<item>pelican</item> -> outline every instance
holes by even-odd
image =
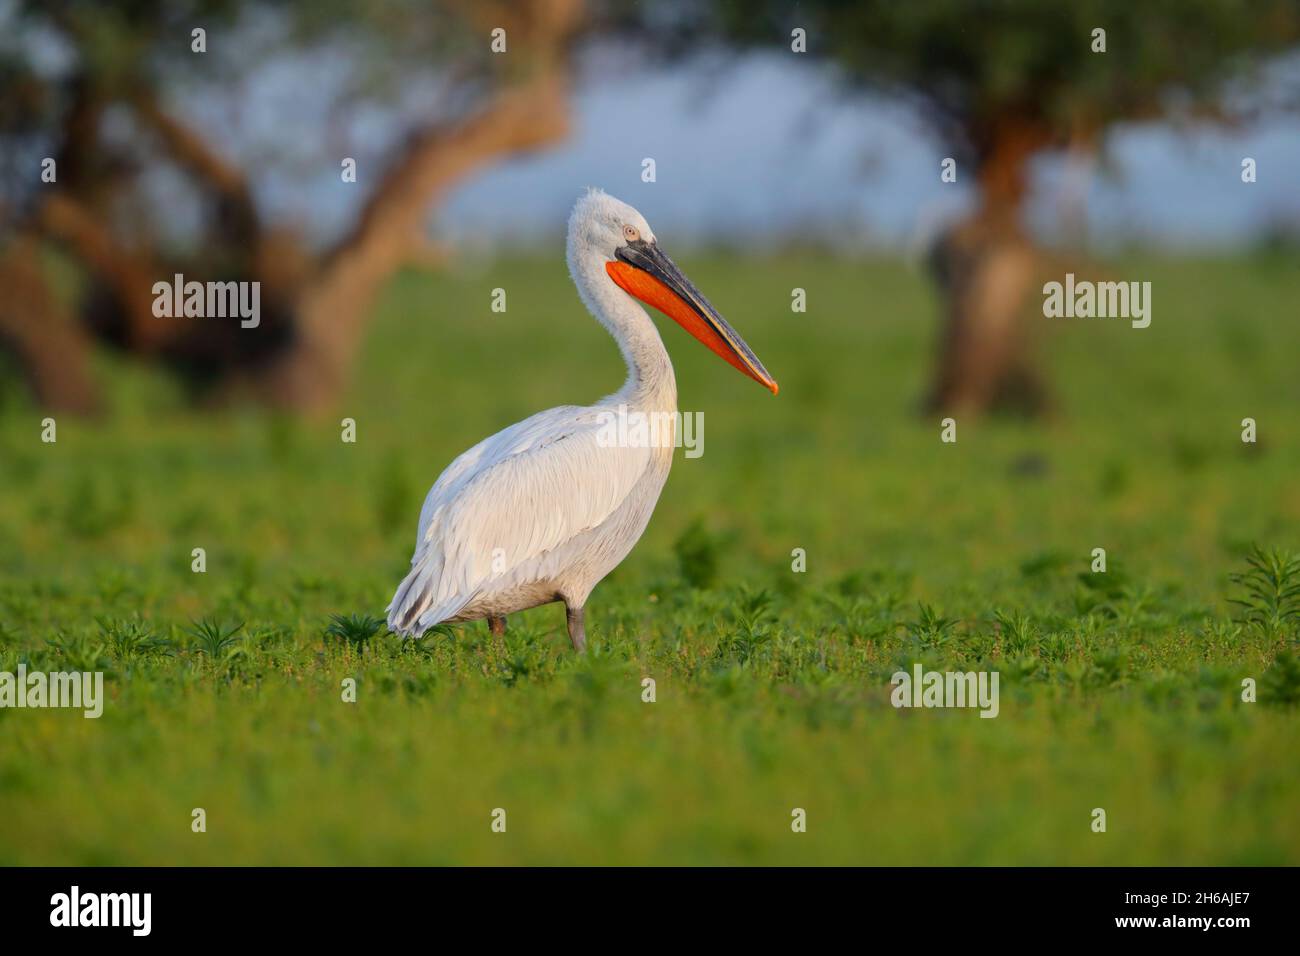
[[[776,394],[779,387],[750,348],[661,249],[647,221],[637,210],[598,189],[579,198],[569,218],[566,249],[567,266],[583,304],[615,339],[629,372],[621,389],[592,406],[562,406],[541,412],[489,437],[455,459],[434,483],[421,508],[412,565],[387,608],[389,629],[404,636],[416,636],[438,624],[487,619],[491,634],[504,635],[507,615],[552,602],[565,604],[569,637],[576,652],[585,651],[584,609],[592,588],[625,558],[645,530],[672,464],[673,438],[610,441],[612,415],[676,422],[676,382],[670,359],[654,324],[638,299],[672,318],[717,355]],[[624,436],[645,436],[645,430],[625,429]]]

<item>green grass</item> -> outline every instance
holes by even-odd
[[[933,349],[935,303],[924,278],[891,262],[855,263],[792,255],[767,260],[682,255],[681,262],[782,383],[776,399],[662,321],[684,410],[705,412],[704,457],[678,460],[645,538],[589,603],[589,656],[572,656],[557,606],[513,616],[504,646],[476,622],[403,645],[376,622],[408,562],[423,492],[453,456],[493,431],[550,405],[594,400],[622,382],[616,348],[580,308],[559,259],[505,261],[461,275],[401,277],[385,296],[347,401],[323,422],[190,410],[160,374],[105,359],[115,414],[103,423],[59,419],[57,445],[39,442],[41,417],[11,386],[0,393],[0,669],[103,667],[109,701],[99,721],[68,711],[0,710],[0,863],[947,863],[1232,864],[1300,862],[1297,623],[1291,585],[1249,575],[1252,544],[1290,554],[1300,548],[1300,416],[1296,416],[1300,273],[1283,260],[1122,261],[1113,273],[1153,281],[1153,326],[1045,319],[1036,324],[1062,412],[1048,424],[959,420],[956,445],[939,442],[939,421],[916,415]],[[918,661],[929,668],[1000,671],[1001,714],[892,708],[889,675]],[[788,312],[792,287],[808,289],[809,314]],[[1092,548],[1107,549],[1108,575],[1089,574]],[[1258,420],[1258,445],[1240,443],[1241,418]],[[490,311],[490,289],[507,287],[509,312]],[[357,444],[340,442],[341,417],[357,419]],[[1259,681],[1258,703],[1240,701],[1244,677]],[[808,832],[791,833],[793,807],[808,810]],[[206,548],[207,573],[190,572],[194,547]],[[791,572],[791,549],[806,549],[807,573]],[[1108,832],[1091,832],[1094,807],[1107,810]],[[190,831],[194,807],[206,809],[207,833]],[[489,829],[496,807],[507,809],[507,833]],[[656,680],[656,703],[641,702],[643,677]],[[341,701],[344,679],[357,680],[357,703]]]

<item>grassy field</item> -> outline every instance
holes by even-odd
[[[188,409],[173,382],[135,367],[107,364],[115,415],[104,423],[59,420],[57,444],[40,443],[40,413],[6,386],[0,425],[0,669],[105,669],[108,704],[98,721],[70,711],[0,709],[0,864],[677,863],[1300,864],[1300,674],[1295,607],[1255,598],[1255,624],[1235,604],[1250,547],[1300,548],[1299,271],[1285,259],[1116,262],[1116,277],[1152,280],[1153,324],[1042,319],[1040,346],[1061,406],[1049,424],[959,421],[957,444],[940,443],[939,422],[916,414],[932,352],[935,304],[923,277],[891,262],[681,255],[679,261],[761,356],[783,387],[775,399],[663,321],[684,410],[705,412],[705,455],[677,461],[647,535],[589,603],[590,655],[571,654],[558,606],[514,616],[503,646],[479,622],[404,645],[382,630],[330,627],[331,615],[379,615],[407,566],[422,496],[445,464],[480,438],[547,406],[591,401],[619,386],[623,374],[613,343],[580,309],[558,254],[541,261],[504,261],[454,275],[401,277],[385,297],[347,402],[322,423]],[[892,708],[889,675],[918,661],[933,669],[996,669],[1001,675],[1001,714]],[[808,314],[789,313],[792,287],[808,289]],[[509,312],[490,312],[490,289],[507,288]],[[1241,443],[1241,419],[1257,419],[1259,443]],[[1095,547],[1107,549],[1107,574],[1088,573]],[[357,443],[339,440],[343,415],[357,419]],[[1240,701],[1244,677],[1258,680],[1258,703]],[[791,809],[807,810],[807,833],[791,832]],[[207,549],[207,573],[190,571],[194,547]],[[1107,833],[1092,832],[1092,809],[1106,809]],[[806,549],[807,572],[791,571],[792,549]],[[507,810],[507,832],[491,831],[493,809]],[[656,680],[656,702],[641,702],[644,676]],[[357,702],[340,699],[344,679],[357,679]],[[191,810],[202,807],[207,832],[191,832]]]

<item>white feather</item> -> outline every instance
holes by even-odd
[[[458,616],[479,598],[484,612],[508,613],[518,608],[497,607],[493,598],[542,582],[567,586],[563,596],[582,602],[596,582],[581,574],[562,576],[573,567],[556,567],[545,558],[561,553],[563,545],[602,526],[622,505],[649,469],[652,449],[641,447],[601,447],[597,409],[566,406],[539,413],[490,437],[456,459],[430,490],[422,509],[412,569],[390,605],[390,623],[418,624],[420,630]],[[562,593],[538,593],[549,601]]]
[[[564,406],[539,413],[490,437],[455,459],[429,491],[421,512],[412,566],[389,606],[389,625],[396,631],[414,635],[440,622],[506,614],[558,599],[580,609],[594,586],[627,555],[644,530],[671,466],[672,447],[624,447],[601,440],[601,415],[625,406],[629,412],[675,413],[676,389],[671,364],[655,327],[641,306],[609,278],[605,270],[629,223],[653,240],[649,226],[635,209],[595,190],[580,199],[570,219],[567,252],[568,266],[583,302],[615,338],[630,370],[627,382],[619,392],[590,407]]]

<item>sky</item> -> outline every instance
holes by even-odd
[[[577,95],[574,136],[560,148],[488,168],[455,191],[438,216],[438,230],[453,240],[494,244],[559,230],[574,198],[587,186],[599,186],[640,208],[660,234],[764,243],[807,232],[850,243],[913,248],[969,203],[968,178],[959,166],[957,184],[940,182],[940,163],[947,153],[918,117],[889,100],[842,92],[822,70],[790,66],[789,59],[757,54],[723,70],[655,70],[602,78]],[[1270,229],[1300,230],[1300,115],[1276,115],[1270,120],[1228,133],[1208,126],[1179,131],[1166,124],[1128,125],[1112,132],[1103,161],[1086,168],[1053,158],[1036,164],[1030,220],[1045,238],[1053,238],[1063,205],[1075,196],[1094,244],[1142,241],[1178,248],[1228,247],[1251,241]],[[1248,155],[1257,161],[1257,182],[1241,182],[1241,160]],[[656,160],[656,182],[642,182],[642,159]]]
[[[573,102],[573,135],[555,148],[485,167],[459,185],[431,212],[430,230],[437,237],[471,249],[561,240],[571,203],[589,186],[599,186],[639,208],[660,234],[688,243],[717,242],[761,246],[809,236],[849,249],[883,247],[915,253],[971,202],[970,171],[959,167],[955,185],[940,182],[940,165],[947,152],[919,118],[895,100],[841,89],[828,69],[813,59],[768,52],[656,66],[597,50],[585,59]],[[1166,123],[1114,127],[1101,160],[1085,166],[1047,157],[1036,164],[1029,220],[1042,239],[1083,239],[1093,248],[1140,242],[1189,250],[1241,247],[1271,233],[1300,234],[1300,110],[1228,132],[1214,127],[1174,128]],[[274,52],[232,86],[174,92],[179,114],[250,172],[250,185],[266,208],[326,240],[348,226],[391,152],[397,128],[423,120],[446,95],[435,83],[408,76],[396,95],[379,103],[347,100],[346,51],[329,48],[311,51],[272,43]],[[182,235],[198,215],[164,173],[157,177],[154,207],[169,210],[163,226]],[[1300,89],[1300,56],[1277,69],[1277,90]],[[353,186],[340,184],[339,156],[356,157],[360,178]],[[1244,156],[1257,161],[1257,182],[1240,181]],[[656,182],[641,181],[644,159],[655,160]],[[50,69],[58,69],[59,51],[51,46]],[[11,12],[11,0],[0,0],[0,12]]]

